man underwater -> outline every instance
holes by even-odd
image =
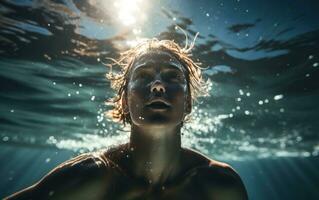
[[[244,185],[240,177],[229,165],[212,160],[193,150],[181,147],[181,129],[186,117],[191,113],[192,102],[201,91],[204,86],[199,66],[191,59],[190,52],[191,48],[182,48],[171,40],[164,40],[150,39],[123,53],[115,63],[122,68],[122,73],[108,77],[112,82],[112,86],[117,92],[117,96],[113,99],[114,109],[108,113],[112,118],[124,123],[130,123],[130,138],[129,143],[118,146],[105,151],[83,154],[61,164],[34,185],[10,196],[8,200],[21,199],[53,199],[126,200],[155,199],[176,200],[180,199],[187,200],[247,200],[248,196]]]

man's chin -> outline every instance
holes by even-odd
[[[150,115],[152,116],[145,117],[143,120],[142,125],[156,127],[163,127],[161,128],[170,127],[175,125],[179,123],[177,123],[168,116],[162,115]]]

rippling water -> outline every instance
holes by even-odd
[[[210,86],[209,96],[199,98],[194,107],[191,121],[183,128],[183,145],[197,149],[214,158],[230,162],[241,161],[248,163],[258,159],[271,159],[288,157],[317,159],[319,151],[319,109],[317,105],[319,101],[319,17],[317,13],[318,3],[314,1],[305,2],[297,1],[246,1],[242,0],[222,1],[148,1],[144,0],[126,1],[68,1],[64,0],[22,1],[3,0],[0,4],[0,140],[0,147],[5,148],[50,150],[59,151],[69,150],[78,153],[124,142],[128,137],[127,130],[104,117],[103,113],[111,107],[103,103],[114,94],[105,78],[108,68],[103,64],[108,63],[107,57],[117,57],[121,51],[131,47],[143,38],[173,39],[181,45],[185,45],[185,35],[178,27],[184,29],[191,41],[197,32],[200,32],[193,52],[194,57],[200,60],[206,68],[204,75]],[[316,179],[307,182],[311,184],[319,180],[319,174],[315,173]]]

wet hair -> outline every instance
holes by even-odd
[[[182,48],[176,43],[172,40],[159,40],[154,38],[152,39],[148,39],[141,42],[134,47],[120,54],[120,58],[116,60],[115,59],[111,59],[113,63],[108,65],[111,67],[111,72],[107,74],[107,78],[111,81],[111,87],[115,89],[116,93],[115,97],[107,101],[107,103],[112,103],[114,108],[106,113],[110,117],[115,121],[121,122],[125,125],[127,122],[131,124],[131,119],[128,111],[124,110],[122,98],[126,98],[128,84],[130,76],[130,71],[136,61],[143,55],[156,51],[169,53],[170,55],[174,57],[182,64],[185,69],[185,76],[187,81],[188,91],[193,102],[200,94],[206,94],[205,88],[205,83],[203,80],[201,73],[200,63],[193,60],[190,52],[194,45],[194,41],[188,46],[186,39],[186,47]],[[117,66],[121,68],[121,72],[113,75],[112,68],[113,66]]]

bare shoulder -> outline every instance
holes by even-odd
[[[191,181],[193,185],[200,185],[202,191],[208,199],[218,199],[225,200],[223,199],[241,200],[245,200],[249,198],[247,194],[246,189],[238,173],[228,164],[214,160],[210,159],[207,157],[195,151],[192,152],[196,154],[198,160],[202,159],[201,165],[198,165],[189,171],[187,176],[191,177]]]
[[[108,177],[110,170],[114,170],[116,166],[99,152],[93,152],[80,155],[65,162],[61,164],[55,168],[46,175],[39,181],[33,185],[14,194],[4,199],[12,200],[15,199],[64,199],[59,194],[74,194],[74,191],[81,191],[94,190],[98,193],[99,187],[93,188],[88,188],[87,185],[102,185],[101,183]]]
[[[212,160],[208,166],[199,167],[196,171],[198,180],[202,183],[205,195],[210,199],[219,199],[224,200],[228,199],[237,200],[244,200],[248,199],[247,191],[240,177],[236,171],[228,164]]]

